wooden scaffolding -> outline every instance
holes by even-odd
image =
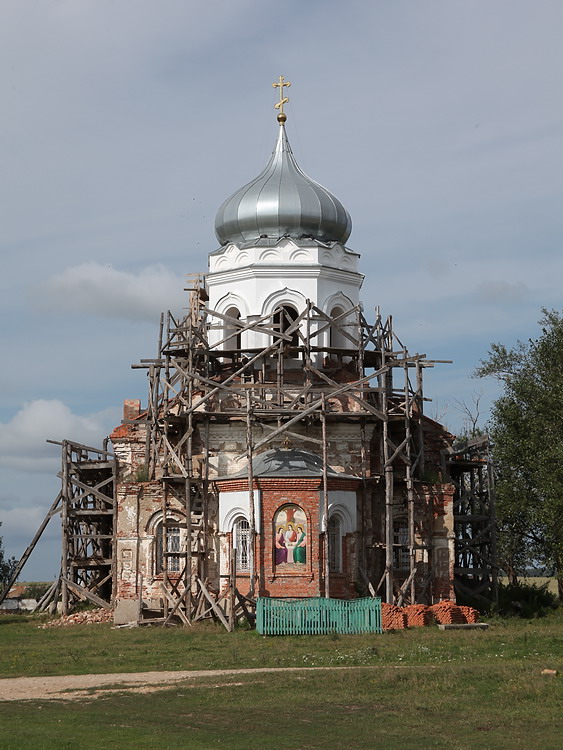
[[[359,436],[363,509],[369,508],[377,488],[384,484],[385,526],[381,535],[373,528],[361,529],[361,571],[372,594],[381,591],[387,601],[417,602],[417,586],[422,585],[416,552],[426,546],[415,532],[415,481],[424,475],[423,371],[436,363],[422,354],[410,354],[394,333],[391,318],[383,319],[377,308],[374,323],[367,322],[360,304],[331,317],[310,301],[298,313],[282,308],[269,315],[242,320],[208,308],[204,276],[191,277],[189,312],[182,320],[168,313],[161,321],[157,358],[141,360],[134,368],[147,368],[149,388],[145,460],[148,479],[162,481],[164,529],[179,522],[167,519],[179,503],[184,508],[187,526],[181,581],[168,579],[164,556],[164,607],[172,606],[189,623],[199,606],[193,599],[207,578],[208,509],[215,487],[209,472],[209,434],[214,423],[244,422],[246,427],[250,539],[255,540],[253,456],[269,444],[278,444],[285,438],[309,446],[322,457],[324,519],[328,518],[327,465],[333,423],[355,423]],[[393,520],[399,495],[408,519],[409,573],[397,584],[394,557],[395,540]],[[329,533],[324,528],[324,593],[329,596]],[[250,545],[250,599],[256,592],[253,541]],[[249,347],[244,342],[257,339],[256,334],[262,334],[265,346]],[[384,573],[376,576],[378,559]],[[162,549],[169,549],[165,538]]]
[[[62,540],[61,589],[62,613],[66,615],[73,601],[84,599],[106,608],[112,608],[112,588],[114,577],[114,566],[115,502],[114,497],[115,457],[105,449],[97,449],[66,440],[62,442],[61,499]]]
[[[496,529],[494,479],[488,436],[481,436],[443,452],[445,474],[455,487],[454,510],[455,554],[455,592],[462,600],[477,604],[485,602],[498,602],[498,567],[496,553]]]
[[[331,317],[310,301],[298,313],[282,308],[269,315],[243,321],[208,308],[204,275],[191,278],[188,313],[180,320],[169,312],[161,320],[157,357],[132,365],[147,370],[149,391],[146,414],[132,422],[146,427],[144,478],[162,485],[162,612],[152,620],[167,622],[177,616],[184,624],[211,615],[231,630],[238,616],[252,620],[252,603],[261,582],[256,580],[253,458],[260,451],[288,440],[309,447],[323,459],[322,497],[324,524],[328,518],[328,469],[335,425],[353,425],[358,438],[360,488],[359,569],[368,592],[400,605],[424,600],[432,570],[432,547],[415,511],[419,490],[426,482],[423,371],[439,361],[410,353],[393,332],[391,317],[384,319],[376,308],[374,323],[369,323],[359,305]],[[64,440],[62,447],[61,491],[17,569],[19,573],[50,517],[61,514],[63,547],[61,574],[42,604],[43,608],[60,597],[65,614],[81,598],[111,609],[115,582],[115,456],[107,451]],[[455,485],[456,589],[460,595],[494,599],[496,588],[494,493],[486,439],[476,439],[459,450],[443,450],[442,476]],[[210,470],[210,435],[215,424],[243,424],[245,436],[244,455],[248,467],[250,592],[244,597],[236,588],[236,562],[233,556],[222,592],[211,592],[207,567],[212,533],[208,512],[217,492]],[[325,525],[322,550],[324,595],[330,597],[329,534]],[[183,527],[184,549],[169,544],[168,530]],[[393,523],[398,514],[407,519],[406,539],[397,539]],[[408,553],[408,569],[397,565],[398,548]],[[264,346],[247,346],[261,334]],[[181,564],[169,575],[168,560]],[[178,521],[178,508],[186,520]]]
[[[67,440],[61,442],[49,440],[47,442],[61,446],[61,470],[58,475],[61,480],[61,489],[51,506],[37,532],[20,559],[0,601],[4,598],[19,576],[52,517],[59,515],[61,519],[62,537],[61,569],[59,575],[36,605],[36,611],[54,610],[60,600],[62,614],[67,615],[78,601],[87,601],[107,609],[113,609],[115,510],[115,486],[116,468],[114,455],[107,450],[107,445],[100,449]]]
[[[358,438],[360,488],[359,569],[367,590],[391,603],[404,604],[424,600],[432,572],[432,547],[415,511],[419,489],[426,483],[423,370],[445,360],[428,360],[424,354],[411,354],[394,333],[391,317],[384,319],[376,307],[374,323],[368,322],[360,304],[331,317],[309,300],[301,311],[280,308],[269,315],[243,320],[208,309],[204,275],[191,277],[188,312],[180,319],[169,312],[161,317],[157,356],[132,366],[147,369],[149,390],[146,414],[130,422],[146,426],[144,479],[162,484],[162,612],[154,619],[164,623],[177,616],[185,625],[211,614],[231,630],[238,616],[252,619],[252,604],[260,583],[256,581],[253,457],[262,450],[288,440],[310,448],[322,458],[323,566],[324,596],[329,597],[328,469],[335,425],[353,425]],[[116,463],[113,453],[68,441],[62,441],[61,490],[17,568],[17,576],[51,516],[61,513],[63,546],[61,574],[41,603],[42,609],[60,597],[64,614],[81,598],[110,609],[113,605],[115,578]],[[455,585],[459,595],[494,599],[496,592],[494,489],[486,439],[476,439],[460,449],[443,450],[442,477],[455,485],[454,514],[456,544]],[[245,436],[244,455],[248,467],[250,593],[243,597],[236,588],[236,560],[230,559],[228,580],[222,592],[212,592],[208,584],[209,545],[212,538],[209,510],[217,491],[210,470],[210,434],[215,424],[243,424]],[[169,544],[168,531],[183,526],[184,549]],[[407,519],[406,538],[397,539],[393,523],[398,514]],[[408,553],[408,569],[397,564],[398,548]],[[169,576],[168,560],[181,565]],[[266,344],[250,347],[247,342],[259,340],[258,333]],[[186,522],[177,520],[179,507]]]

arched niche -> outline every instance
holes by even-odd
[[[237,294],[230,292],[217,302],[215,308],[218,313],[232,319],[231,321],[215,316],[212,320],[213,326],[215,330],[212,330],[214,346],[223,341],[219,348],[225,351],[233,351],[249,345],[240,331],[240,327],[236,323],[237,320],[245,321],[249,315],[248,307],[244,298]]]
[[[343,294],[339,292],[326,299],[323,308],[325,312],[335,323],[330,329],[327,343],[331,347],[343,349],[353,349],[358,338],[357,331],[357,321],[354,313],[350,312],[354,306],[351,300]]]
[[[337,511],[329,516],[328,531],[329,543],[328,547],[329,551],[329,570],[333,573],[341,573],[343,569],[342,541],[343,537],[343,519]]]
[[[272,530],[274,542],[274,550],[273,561],[275,568],[278,572],[305,572],[311,565],[309,548],[310,540],[309,520],[306,511],[296,503],[288,502],[278,508],[273,517],[273,526]]]
[[[346,331],[345,325],[347,321],[345,317],[342,317],[345,311],[338,305],[332,308],[329,314],[332,319],[340,319],[335,325],[331,326],[330,333],[330,346],[334,348],[349,348],[351,342],[346,337],[338,327],[339,326],[343,327]]]

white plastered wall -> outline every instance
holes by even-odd
[[[249,509],[250,505],[249,500],[249,493],[245,491],[219,492],[219,533],[227,533],[231,531],[234,522],[238,517],[242,516],[249,521]],[[254,500],[255,528],[259,530],[261,519],[261,493],[258,489],[253,492]]]
[[[249,493],[245,491],[219,492],[219,533],[223,536],[232,531],[235,520],[241,516],[249,521]],[[341,522],[341,532],[343,536],[357,531],[357,496],[355,491],[334,490],[329,492],[328,503],[329,518],[334,514],[339,515]],[[229,552],[227,544],[223,541],[220,546],[220,571],[222,575],[228,574],[228,558]],[[257,490],[254,494],[255,527],[258,531],[261,527],[261,492]],[[320,532],[325,530],[324,521],[324,510],[321,501],[319,508]]]
[[[329,519],[333,514],[337,514],[341,520],[341,532],[344,536],[349,533],[355,533],[357,530],[357,494],[353,491],[335,490],[328,493],[328,511]],[[320,531],[326,531],[324,515],[324,509],[321,502],[319,513]]]
[[[347,309],[359,303],[359,291],[364,277],[357,271],[358,255],[336,243],[331,246],[311,242],[301,245],[293,239],[282,239],[274,246],[261,246],[239,249],[235,244],[229,244],[210,255],[207,282],[209,293],[209,308],[224,314],[235,306],[240,312],[241,318],[249,322],[271,313],[279,306],[286,303],[301,311],[309,299],[328,314],[335,305]],[[269,343],[267,334],[250,331],[242,335],[242,346],[250,348],[266,347]],[[209,332],[209,339],[212,344],[224,339],[224,333],[217,327]],[[324,337],[323,344],[328,344],[328,334]]]

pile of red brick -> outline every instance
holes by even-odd
[[[51,620],[38,627],[40,628],[59,627],[63,627],[86,624],[107,623],[113,621],[113,611],[108,609],[100,608],[101,609],[90,610],[76,613]]]
[[[460,607],[447,599],[431,606],[432,613],[436,622],[439,624],[462,624],[466,623],[465,617]]]
[[[441,624],[455,624],[476,623],[479,619],[479,612],[471,607],[459,606],[448,599],[431,606],[416,604],[404,607],[399,607],[383,602],[381,606],[382,614],[382,626],[384,630],[401,629],[408,627],[424,627],[434,623]]]
[[[404,629],[407,625],[407,618],[405,613],[405,609],[388,603],[382,602],[381,608],[382,616],[382,626],[384,630],[399,629]]]
[[[431,610],[427,605],[416,604],[405,607],[405,611],[407,619],[407,623],[408,627],[423,627],[432,624],[433,618]]]
[[[479,622],[479,611],[473,607],[467,606],[459,606],[464,616],[467,623],[473,624]]]

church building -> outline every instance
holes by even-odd
[[[444,428],[424,415],[423,375],[434,362],[408,351],[378,307],[369,312],[361,302],[362,273],[359,253],[348,247],[352,220],[338,198],[303,172],[294,158],[286,130],[286,80],[279,76],[275,148],[264,170],[223,202],[216,215],[215,230],[218,246],[210,248],[207,274],[191,277],[186,317],[163,314],[156,358],[139,361],[148,378],[148,400],[126,400],[123,421],[110,436],[117,461],[113,561],[113,593],[116,623],[175,615],[190,622],[214,606],[220,608],[235,591],[249,609],[257,597],[332,597],[348,599],[375,594],[392,603],[431,603],[454,598],[454,489],[444,476],[441,456],[453,439]]]

